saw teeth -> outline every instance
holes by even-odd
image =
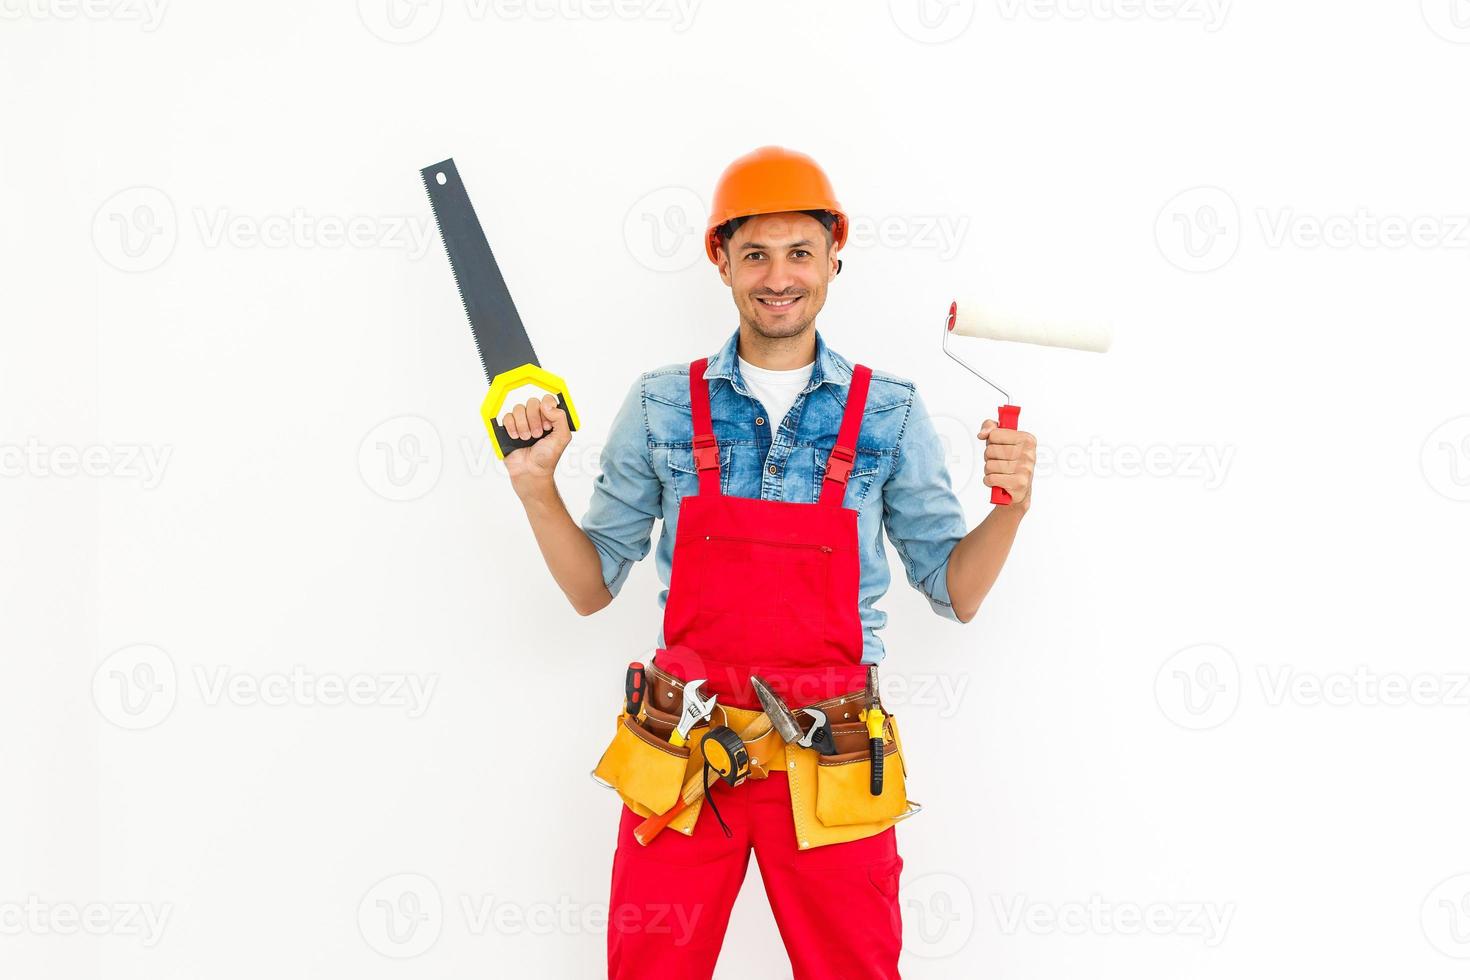
[[[426,190],[436,227],[440,231],[441,245],[445,251],[446,259],[449,259],[450,269],[466,320],[472,323],[470,314],[459,279],[458,272],[450,255],[443,226],[438,213],[430,173],[435,167],[421,169],[420,176]],[[484,353],[472,328],[472,338],[478,359],[486,376],[487,383],[493,383],[493,379],[485,369]]]

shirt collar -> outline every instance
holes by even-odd
[[[852,374],[852,364],[827,346],[819,330],[814,329],[815,339],[815,358],[810,379],[800,394],[808,394],[824,382],[839,387],[849,384]],[[740,329],[737,328],[714,356],[710,358],[703,376],[706,380],[724,377],[741,395],[752,396],[740,373],[737,354]]]

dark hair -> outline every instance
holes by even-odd
[[[832,229],[837,217],[831,212],[821,209],[810,209],[798,212],[814,218],[822,224],[826,239],[829,252],[835,241]],[[732,218],[716,229],[720,244],[728,249],[728,243],[740,226],[756,215]]]

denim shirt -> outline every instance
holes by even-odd
[[[958,622],[946,587],[951,550],[967,532],[963,510],[951,484],[941,444],[913,382],[873,369],[854,462],[841,506],[858,510],[860,573],[858,603],[864,638],[863,663],[879,663],[886,652],[879,634],[888,616],[873,605],[888,589],[891,574],[881,535],[884,528],[903,562],[909,583],[924,594],[937,614]],[[605,586],[616,597],[635,562],[648,555],[654,519],[663,519],[655,561],[663,587],[657,599],[661,610],[667,602],[680,500],[699,491],[692,451],[693,431],[687,361],[644,372],[630,389],[614,419],[600,457],[601,468],[582,527],[599,552]],[[713,429],[719,446],[721,492],[735,496],[808,503],[818,501],[828,453],[836,441],[852,375],[852,364],[827,346],[819,330],[815,332],[815,360],[810,378],[780,425],[773,425],[738,373],[738,328],[706,365]],[[656,648],[665,647],[661,615]]]

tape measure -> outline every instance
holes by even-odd
[[[719,774],[719,778],[732,788],[737,786],[750,775],[749,753],[740,735],[726,725],[712,727],[701,739],[701,748],[705,763]]]

